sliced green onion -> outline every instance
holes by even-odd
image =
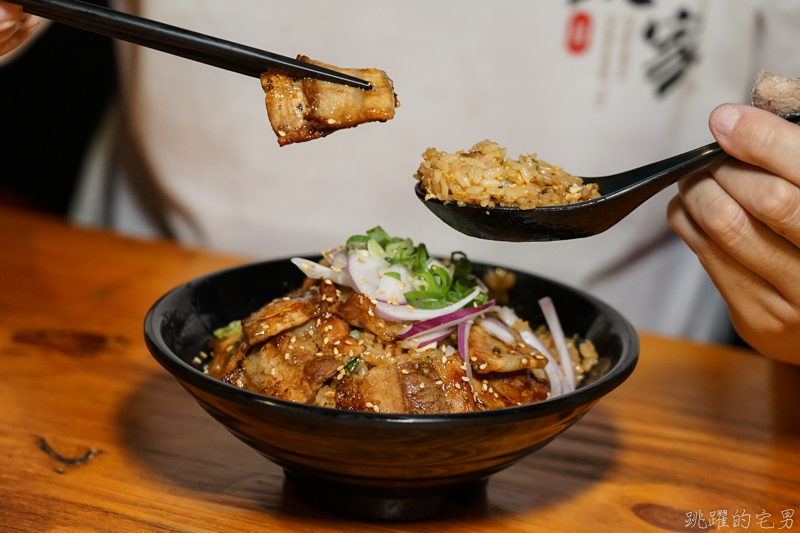
[[[359,357],[355,357],[355,358],[349,360],[348,362],[343,365],[345,369],[351,372],[356,368],[360,361]]]
[[[234,320],[227,325],[214,330],[213,335],[218,339],[223,339],[232,336],[241,332],[242,330],[242,325],[240,320]]]
[[[450,304],[439,292],[427,291],[409,291],[405,293],[406,300],[414,307],[422,309],[440,309],[446,307]]]
[[[387,254],[384,249],[379,243],[379,242],[374,239],[369,239],[367,245],[367,249],[372,256],[378,257],[382,259],[387,259]]]
[[[379,243],[383,243],[390,240],[389,235],[379,226],[377,226],[367,231],[367,237],[374,240]]]
[[[395,272],[385,272],[384,275],[395,279],[399,281],[402,281],[401,275],[399,273]]]

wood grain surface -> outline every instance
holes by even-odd
[[[416,523],[359,523],[329,515],[295,500],[280,469],[237,440],[200,409],[183,389],[149,355],[142,339],[142,321],[149,306],[167,290],[198,275],[243,262],[241,258],[191,250],[170,243],[134,241],[110,234],[67,227],[61,221],[6,208],[0,214],[0,531],[173,531],[177,532],[402,531],[496,531],[511,532],[684,531],[704,527],[728,530],[793,529],[800,517],[800,369],[772,362],[747,351],[641,334],[640,365],[626,383],[599,402],[586,417],[545,448],[490,479],[485,497],[469,507],[453,501],[438,519]],[[725,524],[707,522],[721,511],[727,511]],[[689,513],[701,513],[706,522],[688,523]]]

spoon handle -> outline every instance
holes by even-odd
[[[584,178],[584,183],[598,183],[602,196],[614,196],[640,188],[646,188],[650,194],[654,194],[688,175],[708,167],[729,157],[721,148],[718,143],[714,142],[679,155],[622,173],[605,177],[591,178]]]
[[[648,197],[687,176],[722,161],[730,156],[722,150],[718,143],[714,142],[709,144],[670,158],[618,174],[604,177],[592,178],[583,178],[584,183],[598,183],[600,195],[613,197],[626,192],[631,192],[635,189],[642,189],[636,193],[646,191]],[[784,119],[796,124],[800,123],[800,115],[793,115]]]

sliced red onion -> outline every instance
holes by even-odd
[[[348,253],[346,247],[336,253],[331,261],[331,267],[334,267],[339,270],[347,270],[347,261]]]
[[[550,297],[546,297],[539,300],[539,304],[544,314],[547,324],[559,353],[561,361],[561,365],[569,390],[575,390],[575,378],[572,366],[572,360],[566,343],[566,339],[564,334],[553,303]]]
[[[346,269],[342,269],[338,272],[330,268],[310,260],[298,257],[290,259],[293,264],[294,264],[310,278],[317,279],[328,279],[340,285],[353,287],[353,281]]]
[[[455,326],[443,331],[429,332],[410,338],[401,341],[400,344],[403,348],[412,349],[419,349],[443,339],[444,339],[451,335],[455,329]]]
[[[458,310],[476,297],[479,294],[480,290],[477,286],[468,296],[449,306],[439,309],[432,310],[416,308],[405,305],[395,305],[380,301],[375,304],[377,315],[385,320],[395,322],[419,321],[432,319],[443,316]]]
[[[355,285],[354,288],[361,293],[368,294],[371,298],[375,298],[377,294],[380,281],[379,273],[380,275],[388,268],[389,264],[382,259],[375,257],[362,255],[358,253],[351,253],[347,259],[347,269]]]
[[[505,306],[501,306],[497,308],[497,313],[501,320],[509,327],[513,326],[519,318],[516,314],[512,308]]]
[[[400,276],[399,280],[394,277],[384,274],[380,279],[377,292],[374,298],[382,302],[395,301],[404,306],[408,303],[405,297],[404,293],[415,289],[409,279],[411,275],[410,271],[401,264],[389,266],[386,272],[396,273]]]
[[[541,341],[534,333],[528,330],[523,330],[519,332],[523,341],[540,352],[547,358],[548,362],[544,369],[550,382],[550,397],[556,397],[570,391],[569,384],[565,382],[564,376],[558,363]],[[503,306],[498,308],[497,313],[508,326],[515,324],[520,319],[510,307]]]
[[[524,342],[532,346],[540,352],[547,358],[548,362],[544,369],[550,382],[550,397],[556,397],[571,391],[565,381],[560,366],[541,341],[532,331],[525,330],[520,332],[520,336]]]
[[[492,300],[478,307],[460,309],[454,312],[431,319],[425,320],[412,325],[409,329],[400,334],[400,338],[407,338],[414,335],[436,331],[448,328],[492,310],[495,302]]]
[[[513,345],[515,341],[513,334],[509,331],[503,323],[496,319],[491,317],[489,318],[480,318],[476,319],[476,323],[482,326],[488,333],[507,345]]]
[[[464,362],[466,370],[465,369],[466,376],[471,387],[472,384],[472,368],[469,359],[469,333],[473,322],[468,320],[459,324],[457,333],[459,354]]]

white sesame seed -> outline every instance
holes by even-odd
[[[409,371],[405,369],[402,369],[401,372],[402,374],[407,375],[409,374]]]
[[[366,262],[364,258],[363,257],[359,257],[358,260],[360,263],[364,263]]]
[[[461,380],[465,382],[469,382],[469,378],[465,376],[463,376],[462,375]]]
[[[455,388],[459,390],[461,390],[461,385],[459,383],[455,383]]]
[[[373,408],[374,404],[371,402],[366,402],[365,406],[368,408]]]
[[[489,365],[486,363],[479,365],[479,369],[483,370]]]
[[[193,363],[195,364],[199,364],[203,362],[202,361],[199,357],[194,357],[193,359]]]
[[[424,383],[420,383],[419,386],[420,389],[424,389],[425,385]]]
[[[438,380],[434,382],[436,383],[434,384],[439,385],[443,385],[443,381],[442,380]]]
[[[378,405],[374,405],[373,408],[375,412],[380,412],[380,409]]]
[[[477,361],[477,357],[473,356],[469,358],[473,361]]]

